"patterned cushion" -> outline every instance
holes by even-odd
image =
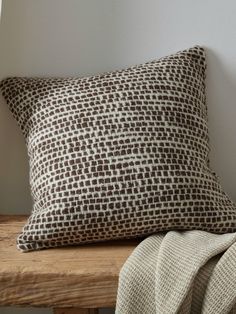
[[[5,98],[26,139],[30,165],[30,182],[34,206],[32,214],[18,239],[18,248],[27,251],[64,245],[68,245],[122,238],[130,238],[173,229],[199,229],[219,233],[236,231],[236,207],[223,191],[216,176],[209,168],[209,143],[205,89],[205,72],[206,68],[205,55],[203,48],[197,46],[167,57],[123,70],[85,78],[9,78],[2,81],[0,87]]]

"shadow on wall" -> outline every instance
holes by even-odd
[[[211,152],[210,157],[212,167],[217,173],[224,188],[235,202],[236,200],[236,195],[235,186],[236,170],[235,164],[236,156],[236,147],[235,143],[236,133],[235,125],[236,95],[236,73],[234,68],[231,72],[231,67],[223,62],[219,55],[212,50],[213,49],[206,48],[207,56],[207,77],[206,81],[207,97],[207,102],[209,115],[210,139]],[[228,144],[232,142],[232,146]],[[234,114],[229,114],[230,111]]]
[[[1,171],[0,180],[0,199],[1,205],[0,214],[23,214],[30,213],[32,207],[29,186],[27,183],[29,181],[28,176],[29,171],[28,166],[28,159],[23,137],[16,122],[13,118],[3,98],[0,95],[0,141],[1,145],[0,164]]]

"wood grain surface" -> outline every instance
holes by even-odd
[[[53,314],[97,314],[99,313],[97,309],[86,309],[70,308],[66,308],[62,309],[64,308],[59,309],[55,308],[57,309],[54,309]]]
[[[61,308],[68,307],[89,308],[114,307],[116,298],[119,271],[126,260],[140,240],[127,240],[117,241],[72,247],[68,247],[24,253],[17,250],[16,245],[16,238],[25,222],[28,217],[22,216],[0,216],[0,306],[6,305],[27,306],[34,306],[59,308],[56,313],[60,314]]]

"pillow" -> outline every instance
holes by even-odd
[[[0,85],[1,91],[22,131],[27,144],[30,166],[30,183],[34,204],[32,213],[17,242],[19,250],[26,251],[65,245],[70,245],[115,239],[139,237],[162,231],[177,229],[182,230],[199,229],[216,233],[232,232],[236,231],[236,207],[223,191],[216,176],[209,167],[209,142],[205,88],[206,63],[204,49],[198,46],[172,55],[123,70],[85,78],[30,78],[14,77],[3,80]]]

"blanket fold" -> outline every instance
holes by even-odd
[[[218,235],[202,231],[195,230],[182,232],[172,231],[150,236],[142,241],[127,260],[120,272],[118,293],[117,298],[116,314],[170,314],[174,313],[183,314],[195,313],[212,314],[221,314],[236,313],[236,233]]]

